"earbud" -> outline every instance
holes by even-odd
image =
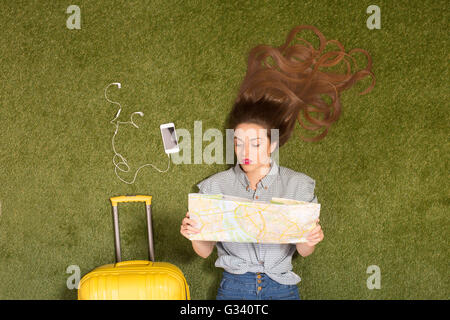
[[[121,88],[121,83],[111,83],[118,86],[118,88]]]
[[[144,116],[144,113],[139,111],[140,112],[134,112],[136,113],[140,115],[140,116]]]

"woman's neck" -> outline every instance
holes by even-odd
[[[263,165],[250,172],[246,172],[247,177],[250,183],[250,187],[252,190],[256,190],[256,186],[260,180],[268,174],[270,170],[271,166],[270,162],[268,165]]]

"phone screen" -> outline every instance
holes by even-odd
[[[162,129],[162,133],[164,144],[165,149],[168,150],[172,149],[177,147],[178,144],[175,132],[175,128],[173,127],[167,127]]]

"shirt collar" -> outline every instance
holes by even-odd
[[[279,167],[276,162],[273,158],[270,158],[271,168],[269,171],[259,182],[263,188],[269,187],[274,180],[275,180],[279,173]],[[238,179],[244,187],[250,189],[250,182],[245,171],[242,170],[238,161],[237,162],[234,168],[234,171],[237,176]]]

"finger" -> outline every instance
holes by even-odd
[[[311,242],[315,242],[317,243],[323,240],[323,236],[321,235],[314,237],[309,238],[311,237],[306,238],[308,239],[307,240]]]
[[[315,243],[317,243],[323,240],[323,237],[321,236],[316,236],[318,237],[307,238],[307,241]]]
[[[184,237],[188,238],[188,236],[185,230],[183,229],[185,228],[181,228],[180,232]]]
[[[310,232],[307,236],[309,237],[313,237],[318,236],[323,234],[323,230],[319,229],[315,231],[314,230]]]
[[[194,220],[185,218],[186,220],[185,219],[185,224],[190,225],[195,225],[198,223]]]
[[[308,235],[306,239],[309,240],[310,240],[314,239],[318,237],[317,235]]]
[[[311,230],[311,232],[309,232],[308,236],[314,236],[320,234],[321,231],[319,227],[319,229],[315,228],[316,229]]]
[[[186,217],[186,219],[185,217],[182,221],[183,224],[194,224],[198,223],[194,220]]]
[[[185,232],[180,233],[186,238],[190,240],[190,234],[188,234]]]
[[[196,233],[194,232],[190,232],[186,229],[183,229],[180,231],[183,236],[189,239],[190,239],[190,235],[191,237],[192,235]]]
[[[200,231],[199,229],[189,226],[188,225],[185,229],[188,231],[196,233],[199,233]]]
[[[308,242],[314,244],[314,245],[321,241],[319,238],[315,238],[313,239],[308,239]]]
[[[308,239],[312,239],[319,238],[323,237],[323,233],[321,232],[317,232],[319,233],[309,234],[307,237]]]

